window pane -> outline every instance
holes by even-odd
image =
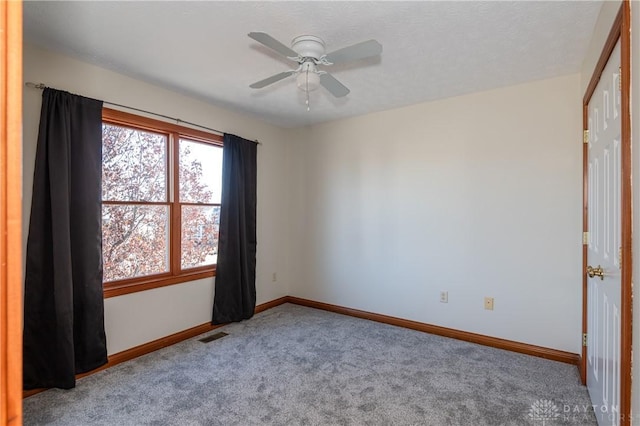
[[[181,261],[182,269],[192,268],[198,266],[217,264],[220,206],[182,206],[182,234],[181,249],[182,257]]]
[[[112,201],[134,201],[167,202],[166,178],[167,174],[166,168],[167,139],[165,135],[147,132],[103,123],[103,200]]]
[[[102,205],[102,217],[104,277],[104,282],[161,273],[169,271],[169,207],[165,205]]]
[[[222,148],[214,145],[190,141],[181,139],[179,153],[179,176],[180,202],[214,204],[220,203],[221,192],[222,154]]]

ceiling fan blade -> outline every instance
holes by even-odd
[[[336,79],[330,73],[325,73],[320,75],[320,84],[332,94],[337,98],[345,96],[350,93],[350,90]]]
[[[258,42],[287,57],[297,57],[299,53],[297,53],[288,47],[264,32],[252,32],[247,35]]]
[[[261,88],[274,83],[290,76],[296,72],[294,71],[288,71],[286,72],[282,72],[252,84],[249,87],[256,89]]]
[[[343,63],[349,61],[353,61],[379,55],[382,53],[382,45],[375,40],[369,40],[337,50],[326,55],[326,60],[334,64]]]

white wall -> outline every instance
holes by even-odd
[[[53,87],[182,118],[264,142],[259,148],[258,304],[289,294],[424,322],[574,352],[580,350],[581,122],[581,82],[579,74],[368,115],[309,128],[286,130],[63,56],[25,45],[24,81],[43,82]],[[105,301],[109,354],[209,321],[214,280],[203,280],[109,299]],[[38,90],[24,89],[24,160],[25,242],[29,211],[40,99]],[[495,311],[483,310],[484,296],[495,297]],[[439,291],[449,291],[449,304],[438,303]],[[278,282],[271,283],[271,272],[278,272]]]
[[[286,131],[255,119],[225,110],[197,100],[64,56],[41,50],[25,44],[24,53],[24,82],[41,82],[53,87],[90,97],[137,107],[215,128],[250,139],[259,139],[262,143],[258,149],[258,211],[257,302],[263,303],[289,294],[287,272],[287,211],[281,207],[288,204],[286,165]],[[105,320],[109,355],[168,335],[210,321],[213,297],[213,278],[133,294],[105,299]],[[24,96],[23,196],[24,200],[23,231],[25,248],[29,219],[36,143],[42,91],[25,87]],[[272,282],[272,272],[277,272],[278,282]]]
[[[581,319],[581,185],[582,167],[580,78],[578,74],[382,112],[312,127],[296,135],[297,142],[290,145],[292,162],[291,215],[298,238],[292,240],[291,285],[291,295],[576,353],[580,351]],[[483,310],[483,297],[495,297],[495,311]],[[439,291],[448,291],[449,304],[439,303]]]

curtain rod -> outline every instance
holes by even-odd
[[[215,132],[224,135],[225,132],[212,128],[204,126],[177,118],[137,108],[107,101],[101,101],[105,104],[116,106],[129,109],[163,118],[174,121],[179,124],[182,123]],[[25,86],[42,90],[49,87],[42,83],[38,83],[26,82]],[[257,139],[252,141],[259,145],[262,145]]]

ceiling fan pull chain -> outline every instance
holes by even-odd
[[[305,89],[306,95],[306,103],[308,113],[310,111],[309,98],[309,89],[308,82],[309,74],[309,70],[307,67],[306,74],[306,91]]]

